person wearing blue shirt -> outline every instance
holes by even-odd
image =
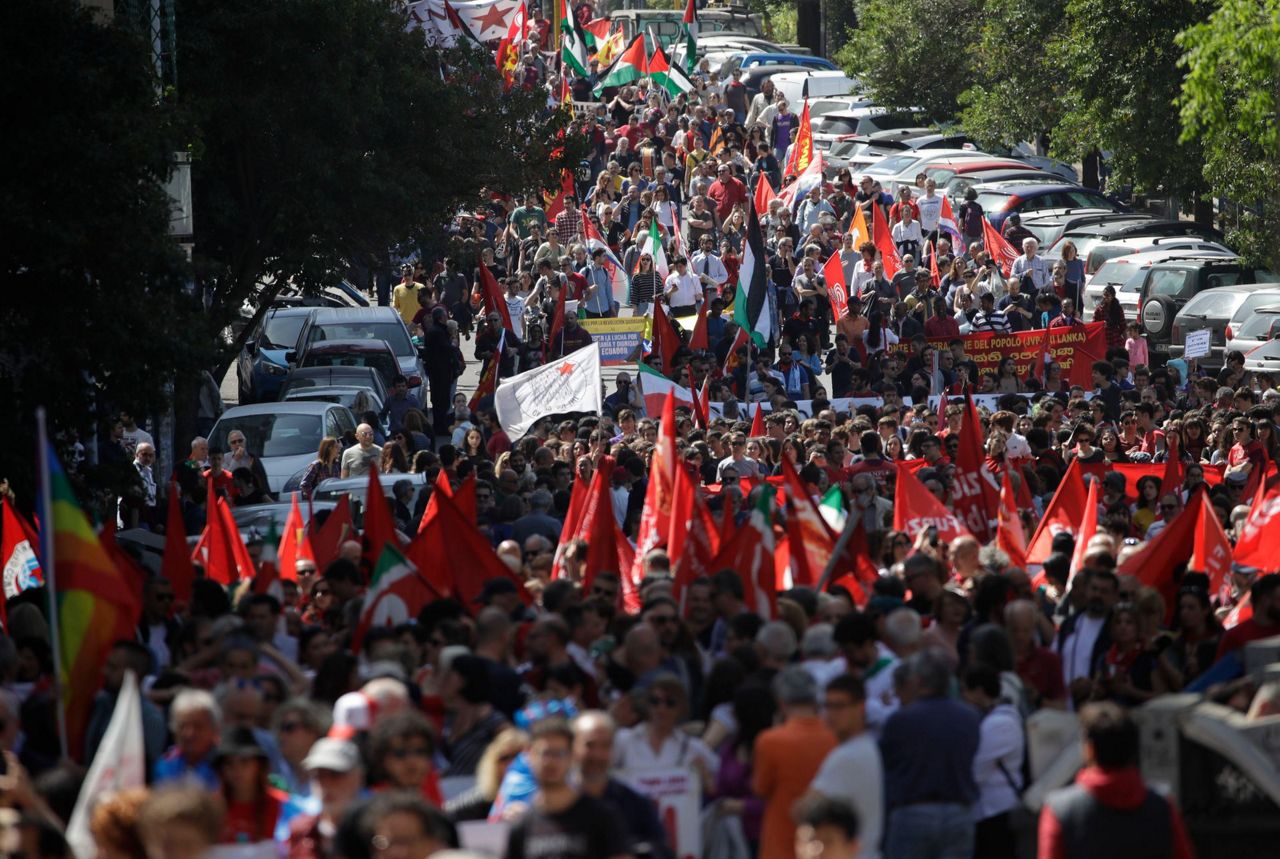
[[[604,318],[613,316],[612,280],[608,271],[604,266],[605,252],[603,248],[596,248],[592,253],[592,263],[583,273],[588,283],[588,293],[583,305],[588,318]]]
[[[212,695],[205,690],[187,689],[177,694],[170,708],[170,726],[176,742],[156,763],[153,773],[153,784],[193,779],[211,791],[218,789],[219,780],[212,763],[219,735],[219,709]]]

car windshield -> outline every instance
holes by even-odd
[[[306,455],[315,453],[323,436],[323,421],[321,415],[288,413],[280,414],[263,413],[223,419],[219,421],[209,439],[210,448],[229,452],[231,447],[227,440],[232,431],[237,430],[244,435],[249,452],[263,458]]]
[[[1140,266],[1134,262],[1119,260],[1112,260],[1103,264],[1096,272],[1091,283],[1099,286],[1110,285],[1121,287],[1129,282],[1131,278],[1141,270]]]
[[[313,350],[308,351],[303,357],[302,367],[370,367],[376,370],[388,386],[399,372],[399,368],[394,356],[385,351]]]
[[[888,157],[876,163],[874,172],[883,175],[895,175],[908,169],[922,160],[922,156],[912,154]]]
[[[820,130],[823,134],[839,135],[856,133],[859,120],[855,118],[839,117],[834,117],[828,116],[822,122]]]
[[[1256,311],[1246,316],[1233,333],[1237,339],[1256,340],[1269,339],[1274,326],[1280,323],[1280,308],[1271,308],[1265,311]]]
[[[977,203],[981,206],[984,212],[996,212],[1003,211],[1008,204],[1011,196],[1007,193],[987,191],[989,192],[979,192],[977,199]]]
[[[1134,249],[1121,245],[1107,245],[1103,244],[1092,248],[1087,254],[1086,271],[1097,271],[1103,264],[1112,259],[1132,254]]]
[[[381,340],[387,342],[396,356],[403,357],[414,355],[413,346],[402,323],[398,322],[362,322],[330,323],[313,326],[309,334],[309,344],[321,340]]]
[[[840,158],[850,158],[860,154],[867,145],[865,141],[851,140],[840,141],[832,145],[829,157]]]
[[[1182,311],[1182,315],[1190,317],[1199,317],[1221,319],[1228,319],[1242,303],[1246,296],[1231,292],[1207,291],[1201,293],[1191,300]]]
[[[307,318],[305,314],[282,314],[273,312],[267,318],[264,328],[261,344],[263,348],[280,349],[292,349],[296,343],[300,332]]]

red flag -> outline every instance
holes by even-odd
[[[999,508],[999,519],[997,533],[997,545],[1010,559],[1012,565],[1025,571],[1027,567],[1027,555],[1025,536],[1019,515],[1016,494],[1011,480],[1010,467],[1006,467],[1003,472]]]
[[[1251,602],[1251,591],[1245,591],[1240,600],[1231,610],[1223,620],[1223,629],[1231,629],[1252,618],[1253,614]]]
[[[913,541],[921,532],[930,527],[937,528],[940,541],[949,542],[970,533],[960,518],[945,507],[919,480],[908,467],[901,463],[897,464],[897,473],[894,504],[894,529],[907,533]]]
[[[277,558],[281,579],[297,581],[296,561],[300,559],[314,559],[300,509],[298,494],[294,492],[292,496],[291,510],[287,518],[277,551]]]
[[[472,522],[478,521],[478,514],[476,494],[476,476],[474,470],[459,486],[456,492],[450,495],[454,504],[462,514]]]
[[[873,240],[880,254],[885,279],[891,281],[901,269],[901,264],[896,246],[893,240],[890,228],[879,205],[872,205],[873,215]]]
[[[671,511],[666,544],[674,580],[673,595],[682,614],[684,610],[684,597],[691,582],[709,572],[713,551],[711,537],[705,518],[705,506],[687,469],[678,463],[675,469]],[[643,557],[637,551],[637,560]]]
[[[308,527],[311,533],[310,542],[319,571],[323,573],[324,569],[339,556],[339,552],[343,542],[353,538],[355,532],[352,519],[349,495],[343,493],[322,525],[317,525],[316,517],[312,517]]]
[[[984,247],[993,260],[998,264],[1004,277],[1009,278],[1013,263],[1021,253],[1007,242],[997,230],[984,217],[983,223]]]
[[[417,529],[417,533],[421,533],[427,526],[430,519],[434,517],[438,505],[437,498],[441,494],[445,497],[453,497],[453,492],[448,477],[448,473],[442,468],[438,472],[422,518]]]
[[[1171,494],[1179,492],[1184,478],[1177,438],[1177,434],[1170,434],[1166,436],[1167,451],[1165,465],[1161,481],[1160,495]]]
[[[219,506],[222,501],[215,490],[212,475],[207,481],[206,525],[201,534],[192,555],[193,560],[202,564],[206,577],[221,584],[229,584],[239,576],[234,575],[237,569],[228,534],[224,530],[224,525]]]
[[[1205,572],[1209,577],[1210,581],[1209,594],[1216,594],[1225,582],[1230,571],[1232,560],[1232,547],[1214,508],[1211,504],[1202,503],[1199,511],[1192,554],[1188,569]]]
[[[757,213],[761,218],[768,214],[769,202],[777,197],[776,193],[765,173],[761,172],[758,176],[754,197],[754,205]]]
[[[749,434],[751,438],[764,438],[767,434],[763,417],[763,403],[755,403],[755,409]]]
[[[737,530],[731,539],[722,544],[710,566],[714,570],[729,568],[735,570],[742,580],[746,609],[768,620],[776,617],[776,566],[774,553],[776,545],[772,524],[773,487],[765,483],[756,506],[746,524]]]
[[[822,272],[831,304],[835,320],[838,321],[848,314],[848,290],[839,251],[832,254],[824,264]]]
[[[695,326],[689,341],[689,348],[695,351],[705,351],[709,349],[707,312],[709,301],[703,301],[699,306]]]
[[[601,571],[620,572],[631,569],[632,564],[622,568],[618,563],[619,549],[614,540],[616,523],[614,517],[612,498],[612,475],[616,462],[612,457],[604,456],[597,467],[587,491],[576,536],[587,541],[588,551],[583,570],[582,590],[589,594],[595,575]]]
[[[788,456],[782,456],[782,467],[788,515],[786,519],[786,530],[791,550],[790,559],[792,586],[814,586],[818,584],[828,561],[835,549],[836,539],[818,509]]]
[[[809,166],[814,157],[814,147],[812,135],[809,104],[806,99],[794,139],[789,149],[787,163],[785,167],[785,175],[799,175]]]
[[[659,425],[659,436],[650,461],[650,469],[643,508],[637,533],[635,557],[639,563],[649,551],[663,545],[669,533],[672,513],[675,473],[680,466],[677,460],[674,411],[675,405],[673,394],[669,391],[663,404]],[[640,570],[632,568],[631,575],[632,581],[638,578]],[[562,543],[566,537],[562,531]],[[574,495],[578,495],[576,484]]]
[[[1086,492],[1078,459],[1073,458],[1033,535],[1027,549],[1027,560],[1029,564],[1043,564],[1050,554],[1052,541],[1057,534],[1066,531],[1074,536],[1082,516],[1086,499]]]
[[[959,437],[960,443],[955,465],[956,471],[953,483],[953,507],[969,531],[982,543],[990,542],[994,536],[993,521],[999,505],[999,492],[994,476],[987,467],[983,447],[983,433],[976,407],[970,397],[966,394],[965,411]]]
[[[1096,534],[1097,530],[1099,491],[1100,479],[1093,479],[1088,482],[1088,489],[1080,523],[1076,533],[1074,548],[1069,570],[1068,585],[1072,582],[1078,572],[1084,565],[1084,559],[1088,550],[1088,544]]]
[[[398,624],[413,620],[428,603],[444,597],[408,558],[394,550],[375,571],[364,601],[352,638],[351,651],[358,655],[361,651],[364,639],[372,627]]]
[[[506,330],[504,329],[499,339],[497,346],[486,362],[484,370],[478,382],[476,390],[468,402],[468,408],[473,412],[477,411],[482,400],[487,397],[492,396],[496,390],[502,355],[505,348]]]
[[[510,331],[514,330],[505,298],[496,279],[485,264],[480,262],[478,272],[478,276],[483,293],[486,313],[496,312],[500,314],[504,329]]]
[[[931,240],[929,244],[929,268],[932,280],[932,285],[937,289],[940,285],[940,277],[937,262],[937,256],[935,243]]]
[[[195,574],[187,544],[184,518],[181,511],[180,491],[176,482],[171,480],[169,487],[169,496],[167,510],[164,554],[160,574],[171,583],[175,599],[180,602],[189,603],[191,599]],[[8,557],[7,550],[4,557]]]
[[[709,427],[708,417],[703,408],[702,400],[692,374],[692,365],[687,365],[686,370],[689,386],[693,401],[693,416],[695,425],[704,429]]]
[[[666,314],[662,300],[658,299],[653,302],[653,316],[651,340],[652,352],[660,357],[660,368],[663,374],[670,376],[672,368],[672,361],[680,345],[680,340]]]
[[[1280,487],[1255,497],[1250,511],[1241,529],[1234,553],[1234,559],[1237,564],[1267,572],[1280,571],[1280,551],[1276,551],[1280,543]]]
[[[40,586],[44,583],[43,572],[36,553],[39,547],[39,541],[28,523],[6,498],[0,497],[0,514],[3,518],[0,536],[0,564],[4,571],[4,585],[0,595],[0,620],[7,624],[7,600],[16,596],[24,590]],[[187,552],[184,535],[181,550],[185,557]]]
[[[380,481],[379,474],[371,467],[364,501],[362,542],[364,548],[363,557],[372,565],[376,563],[386,545],[391,545],[398,550],[402,548],[396,533],[395,523]]]
[[[571,494],[569,507],[563,522],[562,529],[558,545],[563,547],[576,538],[586,501],[587,491],[586,483],[580,478],[575,476],[571,485]],[[557,579],[563,577],[562,556],[558,550],[554,558],[551,579]]]
[[[1193,551],[1197,528],[1189,526],[1198,521],[1200,506],[1204,504],[1207,493],[1203,490],[1199,490],[1192,495],[1185,509],[1166,525],[1156,536],[1130,557],[1118,568],[1117,573],[1136,576],[1141,584],[1156,588],[1165,600],[1167,620],[1171,616],[1177,605],[1176,594],[1177,584],[1174,579],[1174,570],[1187,561]]]

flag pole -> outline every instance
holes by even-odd
[[[817,590],[820,594],[830,582],[839,561],[843,555],[860,521],[860,516],[853,510],[849,510],[846,515],[846,520],[842,531],[838,538],[817,585]]]
[[[48,620],[52,647],[55,705],[60,752],[64,759],[68,756],[68,743],[66,715],[63,698],[62,659],[56,577],[55,550],[54,544],[55,518],[52,506],[50,447],[47,434],[46,413],[43,407],[36,407],[37,436],[37,458],[40,480],[40,508],[43,515],[41,525],[41,563],[45,578],[45,585],[49,608]]]

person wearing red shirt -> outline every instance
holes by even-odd
[[[899,199],[891,207],[889,211],[889,220],[890,226],[899,222],[902,217],[902,210],[905,206],[910,209],[912,213],[913,220],[919,220],[919,207],[912,199],[912,192],[910,187],[904,186],[898,192]]]
[[[1254,582],[1250,590],[1250,602],[1252,606],[1253,616],[1224,633],[1220,640],[1216,658],[1221,659],[1226,655],[1241,649],[1250,642],[1280,634],[1280,574],[1269,574],[1261,577]]]
[[[882,455],[883,443],[878,432],[874,430],[866,430],[860,437],[860,443],[863,459],[845,469],[845,479],[851,479],[858,474],[867,474],[873,477],[883,490],[889,475],[896,474],[896,466]]]
[[[733,176],[731,170],[727,164],[721,164],[717,169],[717,179],[708,189],[707,196],[715,203],[718,222],[722,223],[729,215],[734,205],[739,204],[746,204],[748,197],[746,185],[740,180]]]
[[[245,845],[273,841],[280,809],[289,798],[286,794],[270,786],[268,779],[270,767],[268,755],[250,727],[238,727],[227,732],[215,756],[214,766],[221,783],[226,809],[220,843]]]
[[[1242,473],[1247,476],[1256,468],[1265,468],[1265,454],[1262,445],[1252,437],[1252,428],[1247,417],[1237,417],[1232,423],[1232,431],[1234,435],[1235,443],[1230,449],[1227,460],[1227,468],[1223,477],[1229,477],[1233,474]]]

